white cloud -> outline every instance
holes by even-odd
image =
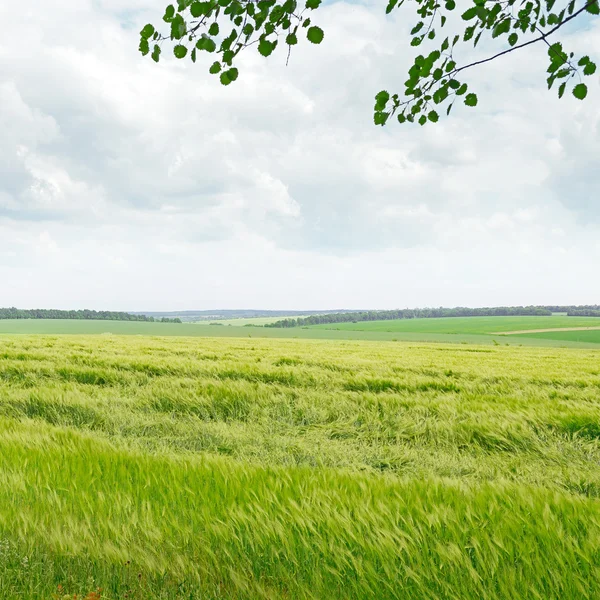
[[[373,96],[380,88],[401,89],[410,55],[406,50],[407,12],[385,17],[381,5],[336,3],[318,10],[327,36],[321,48],[301,43],[286,68],[284,51],[267,60],[250,51],[242,58],[240,79],[227,89],[207,74],[207,62],[195,66],[167,59],[158,66],[137,54],[137,32],[144,21],[160,19],[161,5],[149,0],[49,0],[31,11],[0,5],[0,17],[6,25],[0,57],[0,305],[112,308],[307,307],[383,307],[429,305],[597,301],[600,286],[595,274],[600,260],[600,173],[596,157],[600,156],[600,86],[594,81],[586,103],[546,92],[544,48],[512,55],[468,75],[481,100],[477,110],[456,106],[451,118],[427,128],[374,127],[371,122]],[[573,48],[600,51],[599,26],[566,39]]]

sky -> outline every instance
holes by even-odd
[[[283,47],[267,60],[250,48],[241,55],[239,80],[226,88],[208,73],[209,57],[195,63],[166,59],[157,65],[137,52],[138,32],[146,22],[159,22],[167,0],[34,0],[23,4],[0,2],[3,35],[0,39],[0,306],[110,310],[403,308],[408,307],[600,303],[600,78],[588,76],[589,99],[582,103],[568,94],[561,101],[545,86],[546,50],[536,45],[470,71],[467,80],[480,99],[476,109],[458,105],[435,126],[372,125],[373,96],[380,90],[400,91],[413,57],[408,32],[416,20],[410,3],[386,18],[385,2],[333,3],[319,8],[312,20],[326,31],[320,47],[301,40],[287,65]],[[600,57],[600,18],[560,36],[566,48]],[[481,56],[503,48],[495,43],[481,47]]]

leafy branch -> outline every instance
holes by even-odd
[[[163,43],[168,42],[173,43],[173,53],[176,58],[183,59],[187,56],[195,63],[200,52],[214,54],[217,59],[209,66],[209,73],[219,76],[222,85],[228,85],[237,79],[239,72],[233,63],[238,54],[245,48],[255,45],[262,56],[267,57],[273,53],[283,35],[289,50],[298,43],[299,30],[305,31],[307,40],[317,45],[324,39],[324,31],[311,23],[311,19],[303,14],[308,10],[312,11],[319,7],[321,0],[306,0],[305,7],[299,13],[297,0],[287,0],[279,3],[275,0],[177,0],[176,4],[167,5],[162,21],[170,27],[166,33],[161,33],[154,25],[148,24],[141,30],[139,50],[144,56],[149,55],[156,63],[160,60]],[[227,34],[223,36],[223,30],[228,30]]]
[[[596,73],[597,65],[587,56],[575,57],[573,52],[566,52],[560,42],[552,43],[547,39],[569,22],[583,15],[596,16],[600,13],[599,0],[564,0],[559,10],[556,6],[558,0],[470,0],[467,8],[461,15],[461,26],[426,55],[418,54],[408,72],[402,95],[382,90],[375,96],[374,121],[376,125],[384,125],[395,115],[400,123],[417,122],[422,125],[439,120],[438,109],[444,105],[448,115],[459,98],[469,107],[478,105],[478,97],[458,75],[476,66],[480,66],[539,42],[548,45],[547,83],[549,90],[559,79],[558,96],[562,98],[570,81],[577,77],[571,93],[580,100],[587,98],[588,90],[582,78]],[[303,8],[295,0],[178,0],[166,7],[162,20],[168,29],[164,33],[152,24],[145,25],[140,33],[139,51],[159,63],[164,44],[172,45],[173,55],[179,59],[189,58],[195,63],[203,51],[215,57],[208,69],[211,74],[218,75],[222,85],[228,85],[238,79],[239,73],[234,63],[237,56],[244,49],[254,45],[261,56],[269,57],[280,44],[287,46],[287,60],[302,34],[310,43],[319,44],[325,39],[323,30],[311,22],[313,12],[321,6],[321,0],[305,0]],[[411,47],[416,48],[436,40],[444,27],[450,28],[449,17],[456,9],[456,0],[388,0],[386,14],[406,5],[415,7],[418,19],[411,31]],[[453,55],[459,44],[471,42],[476,48],[484,34],[494,39],[504,39],[508,47],[490,56],[459,66]]]
[[[477,94],[468,91],[468,83],[458,80],[457,75],[470,68],[488,63],[505,55],[539,42],[547,43],[549,62],[547,83],[550,90],[556,80],[563,80],[558,89],[559,98],[563,97],[569,79],[578,76],[580,82],[573,86],[572,92],[575,97],[582,100],[588,95],[587,85],[581,81],[581,75],[588,76],[596,73],[596,64],[586,55],[575,62],[573,53],[566,54],[560,42],[550,44],[547,38],[555,33],[567,23],[584,13],[599,15],[598,0],[587,0],[577,8],[575,0],[571,0],[559,11],[555,10],[556,0],[523,0],[519,3],[515,0],[474,0],[472,5],[460,17],[467,24],[462,35],[455,34],[452,41],[447,36],[439,47],[426,56],[420,55],[415,58],[413,66],[409,70],[403,97],[383,90],[375,96],[374,121],[376,125],[384,125],[392,115],[396,115],[399,122],[417,122],[422,125],[440,120],[436,105],[446,104],[446,114],[450,114],[455,101],[462,96],[465,105],[473,107],[478,104]],[[475,48],[485,31],[494,39],[506,36],[509,47],[491,56],[459,66],[454,61],[454,50],[458,43],[472,40]],[[439,11],[441,6],[438,0],[413,0],[419,7],[417,12],[421,19],[413,28],[411,46],[418,47],[427,39],[432,41],[437,35],[436,29],[428,28],[426,35],[421,33],[425,25],[425,19]],[[406,0],[390,0],[387,9],[387,13],[404,4]],[[444,8],[447,13],[456,8],[454,0],[445,0]],[[447,17],[442,11],[439,20],[440,29],[446,25]],[[519,44],[520,36],[538,33],[538,35]]]

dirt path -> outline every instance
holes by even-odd
[[[495,332],[489,334],[491,335],[514,335],[518,334],[539,333],[559,332],[564,331],[581,331],[596,330],[600,330],[600,326],[595,326],[593,327],[582,327],[560,328],[535,329],[527,330],[522,330],[503,332]]]

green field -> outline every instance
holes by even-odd
[[[582,331],[560,331],[537,333],[521,334],[509,337],[521,338],[536,339],[545,341],[572,342],[591,344],[600,344],[600,330],[586,330]]]
[[[412,319],[339,323],[333,324],[315,325],[310,327],[322,329],[383,332],[409,332],[455,334],[479,334],[500,333],[510,331],[558,328],[581,327],[600,327],[600,318],[555,316],[485,317],[463,317]]]
[[[283,338],[412,342],[434,342],[493,345],[497,344],[551,347],[596,348],[596,337],[592,335],[584,341],[576,341],[576,336],[554,337],[545,335],[507,336],[500,333],[514,329],[545,328],[551,323],[564,328],[564,317],[468,317],[470,318],[422,319],[340,324],[325,326],[282,328],[220,326],[190,323],[176,324],[118,321],[68,320],[0,320],[0,336],[8,334],[44,334],[57,335],[68,334],[83,335],[98,334],[150,336],[213,337]],[[599,320],[569,318],[570,326],[598,326]],[[495,335],[484,333],[491,327],[499,332]]]
[[[471,599],[595,599],[600,591],[600,350],[343,341],[111,336],[4,336],[0,336],[0,599],[50,600],[54,594],[86,594],[100,586],[102,599]]]

